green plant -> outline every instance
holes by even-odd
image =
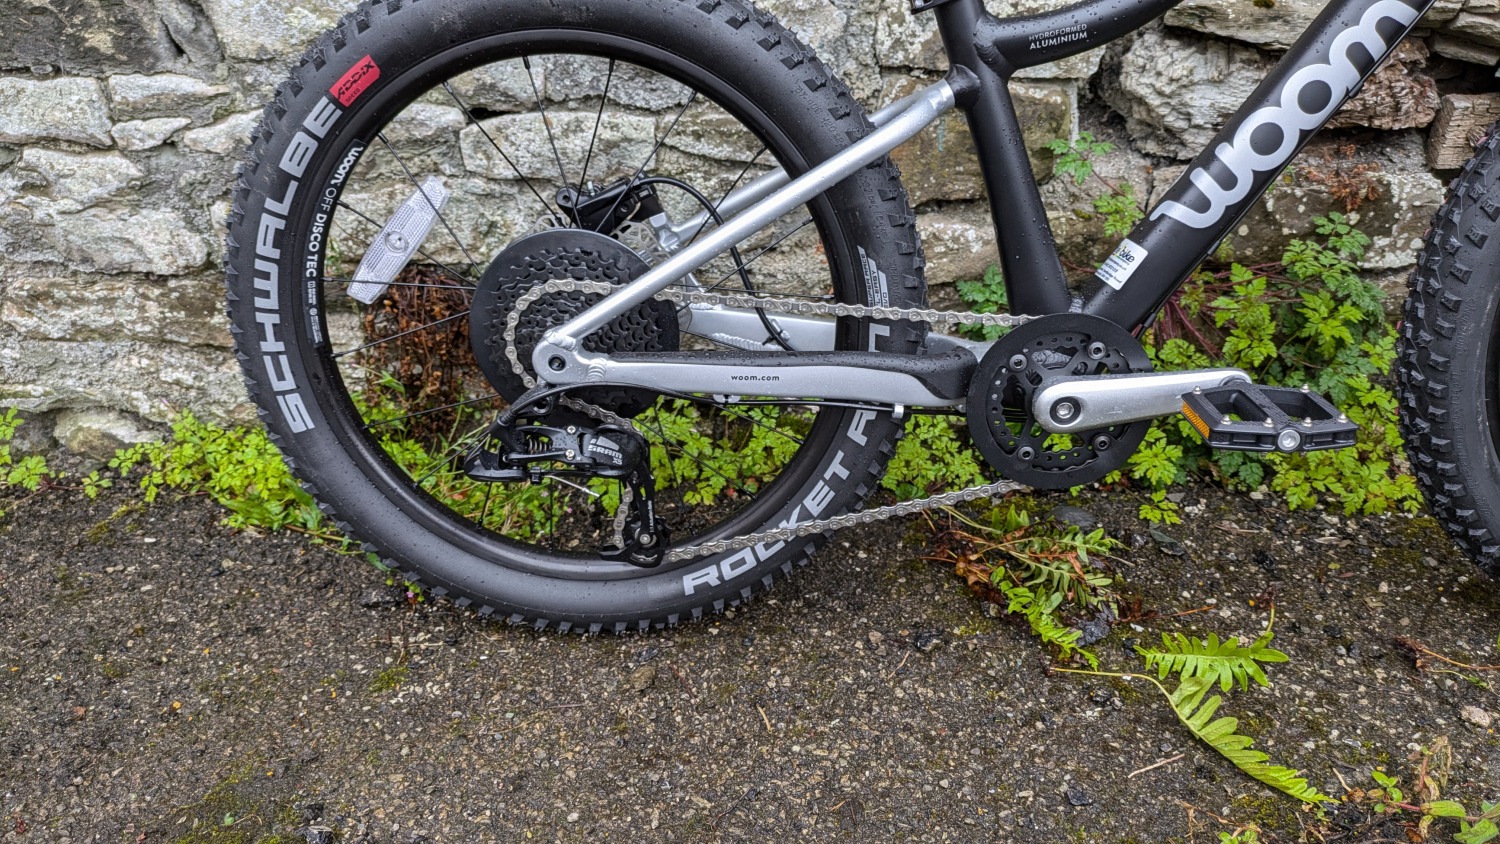
[[[1161,650],[1137,645],[1136,650],[1145,660],[1147,667],[1157,667],[1159,680],[1175,673],[1184,680],[1201,678],[1218,685],[1227,693],[1236,682],[1243,691],[1251,680],[1262,686],[1269,686],[1269,682],[1259,663],[1282,663],[1288,660],[1286,654],[1269,647],[1272,636],[1269,624],[1267,630],[1248,647],[1240,645],[1235,638],[1227,638],[1221,642],[1216,634],[1210,633],[1206,640],[1180,633],[1174,634],[1163,633]]]
[[[1108,142],[1098,141],[1089,132],[1080,132],[1076,140],[1057,139],[1048,144],[1048,149],[1057,156],[1054,161],[1054,173],[1071,179],[1080,187],[1092,178],[1104,188],[1104,193],[1091,200],[1093,211],[1103,219],[1105,235],[1109,237],[1124,237],[1145,214],[1132,186],[1129,182],[1114,183],[1099,175],[1094,165],[1095,158],[1113,151],[1114,146]]]
[[[48,466],[45,458],[40,455],[28,455],[17,460],[12,453],[12,444],[16,433],[23,422],[15,408],[7,408],[0,416],[0,490],[7,488],[16,488],[34,493],[41,489],[43,483],[61,476]],[[0,519],[6,515],[5,510],[0,508]]]
[[[1163,649],[1137,648],[1149,668],[1157,668],[1158,676],[1057,667],[1058,671],[1128,679],[1145,679],[1161,692],[1181,724],[1193,735],[1251,777],[1304,802],[1316,805],[1337,800],[1315,790],[1296,770],[1270,764],[1266,753],[1252,748],[1253,739],[1237,732],[1239,723],[1233,716],[1216,716],[1224,698],[1208,694],[1216,684],[1226,693],[1238,682],[1243,691],[1251,681],[1264,687],[1270,684],[1259,663],[1285,662],[1287,656],[1269,647],[1273,639],[1274,609],[1262,634],[1248,647],[1239,646],[1236,640],[1211,634],[1206,640],[1195,637],[1163,635]],[[1170,692],[1163,681],[1176,674],[1178,685]]]
[[[1244,368],[1261,384],[1308,387],[1329,397],[1361,428],[1354,449],[1267,455],[1209,451],[1183,419],[1160,420],[1123,473],[1157,491],[1205,471],[1233,488],[1253,488],[1266,484],[1296,510],[1332,499],[1348,514],[1419,509],[1420,499],[1414,480],[1402,470],[1400,433],[1395,424],[1396,399],[1385,382],[1394,359],[1395,328],[1385,319],[1379,290],[1361,278],[1355,263],[1370,241],[1335,212],[1315,222],[1321,240],[1293,240],[1279,264],[1254,267],[1232,264],[1226,270],[1202,270],[1168,303],[1147,347],[1158,369],[1181,369],[1220,365]],[[1150,507],[1142,507],[1143,518],[1162,515]]]
[[[1009,312],[1008,295],[1000,268],[992,263],[986,270],[981,280],[973,281],[959,280],[955,287],[962,301],[972,312],[988,314]],[[985,341],[993,341],[1010,329],[1002,326],[966,325],[959,328],[959,332],[970,339]]]
[[[1472,814],[1460,801],[1441,799],[1452,765],[1452,749],[1446,738],[1439,737],[1428,747],[1421,748],[1414,756],[1418,763],[1410,788],[1404,788],[1397,777],[1377,768],[1369,774],[1376,785],[1372,788],[1346,788],[1346,800],[1351,804],[1368,807],[1377,817],[1406,819],[1415,840],[1427,840],[1432,827],[1439,821],[1457,820],[1458,829],[1452,833],[1452,839],[1459,844],[1486,844],[1500,837],[1500,803],[1481,801],[1479,814]]]
[[[908,423],[906,436],[899,442],[882,481],[882,486],[903,498],[923,496],[939,491],[980,483],[986,478],[987,468],[964,439],[959,437],[951,417],[916,415]]]
[[[225,522],[235,527],[296,528],[316,534],[325,524],[311,497],[295,481],[274,445],[260,428],[225,429],[202,421],[186,410],[173,419],[170,437],[160,442],[138,444],[119,451],[108,465],[124,475],[139,467],[144,470],[138,483],[148,503],[169,488],[187,494],[206,494],[231,512]],[[104,484],[102,480],[95,482],[95,491]]]
[[[946,511],[961,527],[950,533],[960,544],[939,558],[951,563],[975,591],[1004,606],[1004,612],[1023,618],[1040,640],[1057,648],[1060,657],[1066,660],[1076,655],[1097,668],[1097,656],[1078,645],[1082,632],[1065,621],[1064,610],[1102,610],[1113,616],[1117,599],[1111,588],[1113,578],[1091,567],[1091,560],[1107,555],[1117,544],[1099,529],[1088,531],[1051,522],[1035,523],[1024,506],[994,507],[984,522],[952,509]]]

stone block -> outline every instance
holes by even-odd
[[[3,15],[4,37],[0,37],[0,68],[56,67],[74,74],[99,75],[116,72],[149,72],[177,68],[193,62],[209,68],[217,58],[217,45],[199,10],[183,0],[41,0],[7,4]]]
[[[956,302],[956,295],[937,288],[957,281],[981,279],[987,268],[999,261],[994,230],[987,204],[983,201],[918,215],[918,226],[927,263],[926,276],[928,283],[935,288],[930,292],[935,301]]]
[[[148,273],[158,275],[180,275],[202,267],[208,259],[209,245],[207,239],[192,229],[178,212],[156,208],[125,210],[94,208],[75,214],[58,215],[52,220],[50,234],[61,260],[71,268],[87,273]]]
[[[1229,240],[1237,260],[1247,264],[1279,260],[1289,239],[1317,239],[1313,219],[1335,211],[1346,214],[1350,222],[1373,240],[1359,265],[1366,270],[1390,270],[1411,266],[1431,218],[1444,198],[1443,183],[1425,169],[1422,134],[1411,131],[1392,136],[1391,143],[1380,147],[1358,147],[1331,142],[1316,142],[1295,159],[1289,175],[1277,182],[1241,222]],[[1361,197],[1353,211],[1348,208],[1348,197]]]
[[[215,109],[225,104],[231,92],[227,86],[208,83],[192,77],[178,74],[123,74],[109,77],[107,84],[113,115],[118,120],[146,120],[156,118],[188,118],[191,123],[201,124],[213,121]]]
[[[1329,124],[1328,128],[1343,128],[1361,126],[1384,130],[1394,130],[1425,127],[1433,120],[1439,104],[1436,82],[1423,71],[1429,57],[1429,52],[1424,40],[1408,38],[1402,41],[1390,57],[1367,79],[1357,95],[1336,112]]]
[[[165,344],[228,348],[229,336],[223,310],[223,286],[217,277],[181,278],[158,282],[134,277],[93,279],[76,276],[19,275],[12,280],[0,305],[0,319],[8,331],[25,340],[82,342],[132,340]]]
[[[1444,31],[1461,36],[1468,40],[1489,46],[1500,46],[1500,15],[1492,14],[1478,14],[1466,11],[1460,13],[1444,27]]]
[[[1439,112],[1431,127],[1427,148],[1427,165],[1435,169],[1451,169],[1459,167],[1473,155],[1475,144],[1484,137],[1494,123],[1500,119],[1500,94],[1458,94],[1443,97]]]
[[[1488,66],[1492,66],[1500,62],[1500,47],[1483,44],[1450,34],[1440,32],[1434,34],[1430,40],[1432,51],[1445,57]]]
[[[162,435],[159,429],[141,425],[138,419],[121,412],[101,409],[65,410],[58,413],[53,429],[53,436],[59,444],[74,454],[99,460],[108,460],[119,450],[134,444],[159,440]]]
[[[118,148],[128,151],[138,151],[161,146],[175,133],[192,124],[188,118],[163,117],[144,120],[134,120],[116,124],[111,132]]]
[[[180,346],[167,355],[159,343],[131,341],[48,341],[24,340],[12,333],[0,332],[0,406],[14,406],[30,413],[70,409],[112,409],[127,412],[153,422],[168,422],[176,408],[191,408],[200,418],[219,423],[248,423],[255,419],[246,397],[238,365],[223,349]]]
[[[189,151],[208,153],[221,156],[240,154],[249,143],[250,136],[261,116],[261,112],[257,110],[234,114],[210,125],[188,131],[182,137],[181,146]]]
[[[202,6],[219,38],[224,54],[231,59],[258,61],[273,60],[284,61],[299,54],[313,39],[334,25],[349,8],[345,3],[334,0],[202,0]]]
[[[891,157],[902,173],[902,180],[916,206],[935,201],[965,200],[984,197],[984,185],[972,139],[964,114],[954,109],[914,138],[892,152]],[[1054,155],[1046,147],[1054,140],[1073,137],[1076,131],[1076,91],[1070,82],[1013,82],[1011,88],[1033,172],[1043,182],[1051,177]],[[899,77],[887,83],[880,102],[893,101],[918,89],[925,83],[908,77]]]
[[[1121,58],[1118,76],[1102,87],[1107,102],[1126,119],[1127,128],[1139,151],[1187,160],[1207,145],[1225,121],[1251,93],[1274,64],[1274,59],[1254,48],[1172,29],[1143,30]]]
[[[51,150],[41,147],[27,147],[14,165],[0,174],[0,197],[7,197],[8,201],[43,215],[77,212],[122,195],[142,185],[146,180],[146,173],[138,166],[117,152],[75,153]]]
[[[17,78],[0,78],[0,142],[21,145],[52,140],[70,141],[100,147],[109,147],[113,141],[110,136],[111,120],[101,85],[94,78],[63,77],[36,81]]]
[[[1248,0],[1188,0],[1165,14],[1165,24],[1180,27],[1276,50],[1287,50],[1326,5],[1322,0],[1277,0],[1273,2],[1252,2]]]

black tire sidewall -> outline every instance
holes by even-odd
[[[793,146],[818,161],[847,143],[848,112],[828,107],[834,93],[853,103],[835,80],[815,89],[796,76],[807,62],[778,61],[777,50],[804,49],[789,40],[767,47],[749,30],[775,32],[774,22],[750,12],[736,25],[739,6],[655,0],[607,0],[560,9],[521,0],[488,4],[427,0],[403,6],[364,6],[318,43],[268,108],[242,172],[230,225],[228,272],[231,319],[247,381],[277,444],[327,512],[394,565],[441,593],[517,620],[598,628],[669,623],[737,602],[808,557],[814,539],[712,557],[678,569],[616,581],[543,577],[506,564],[505,553],[476,553],[486,542],[475,528],[466,538],[442,526],[400,489],[399,472],[374,442],[358,433],[359,423],[328,350],[319,297],[302,280],[312,255],[319,200],[354,143],[357,125],[394,112],[408,92],[435,84],[430,57],[501,33],[546,23],[636,38],[682,59],[686,44],[713,61],[713,76],[757,105]],[[924,305],[913,234],[887,230],[889,198],[879,194],[894,175],[885,162],[852,176],[825,197],[839,230],[831,233],[847,267],[855,267],[856,247],[886,272],[888,304],[904,308]],[[840,412],[841,423],[808,479],[760,529],[857,507],[875,483],[899,429],[887,418]],[[369,61],[379,68],[378,77],[330,125],[326,120],[338,82]],[[876,347],[887,351],[916,352],[922,333],[898,322]],[[844,332],[868,329],[846,320]]]

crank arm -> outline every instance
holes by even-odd
[[[1045,429],[1053,433],[1094,430],[1120,424],[1149,420],[1177,414],[1183,406],[1182,396],[1196,389],[1209,390],[1238,381],[1250,382],[1249,374],[1231,367],[1173,372],[1049,378],[1035,394],[1032,406],[1033,418]]]

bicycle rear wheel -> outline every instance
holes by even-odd
[[[738,603],[808,559],[816,538],[645,570],[598,555],[611,527],[619,486],[608,481],[481,484],[466,477],[456,461],[507,401],[503,324],[508,298],[485,286],[496,272],[516,286],[520,266],[539,277],[593,277],[611,266],[650,265],[665,248],[642,219],[607,211],[599,221],[570,210],[613,189],[652,186],[663,213],[680,222],[771,167],[801,173],[870,131],[846,89],[776,20],[736,1],[612,0],[563,7],[520,0],[486,2],[367,3],[317,42],[265,112],[235,193],[228,252],[229,313],[252,396],[278,445],[327,513],[407,576],[466,605],[519,622],[595,631],[663,625]],[[612,398],[650,442],[661,507],[678,545],[749,533],[857,507],[876,484],[900,428],[884,414],[845,408],[708,408],[635,391]],[[697,273],[702,286],[910,307],[925,303],[913,217],[893,167],[882,159]],[[448,194],[430,234],[379,301],[364,308],[345,295],[356,266],[376,248],[382,224],[408,199],[422,200],[430,177]],[[674,308],[656,306],[627,331],[590,338],[597,348],[636,351],[721,340],[675,333]],[[924,337],[922,325],[844,319],[838,327],[836,347],[916,353]],[[522,316],[533,337],[588,303],[572,295],[545,300]]]

